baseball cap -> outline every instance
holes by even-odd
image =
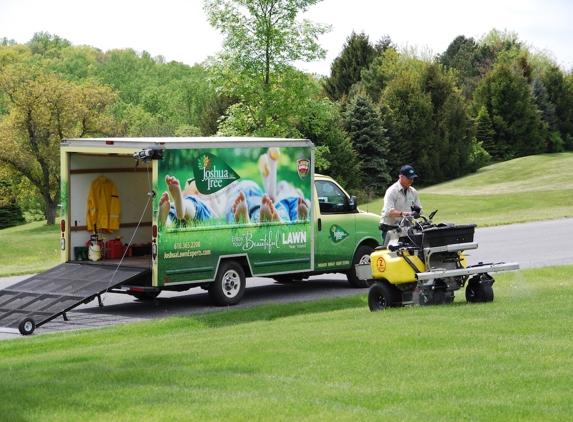
[[[413,167],[409,165],[406,165],[402,167],[400,171],[400,174],[405,176],[408,178],[414,178],[418,177],[415,173],[414,169]]]

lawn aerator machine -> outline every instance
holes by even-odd
[[[417,219],[406,217],[396,226],[389,227],[384,245],[377,248],[370,256],[370,263],[357,264],[356,271],[359,279],[364,280],[371,285],[368,296],[368,303],[371,311],[383,310],[389,307],[398,307],[406,305],[434,305],[452,303],[454,299],[454,292],[466,286],[465,294],[467,302],[474,303],[493,302],[494,295],[492,286],[495,280],[489,273],[494,273],[519,269],[519,263],[482,263],[467,266],[465,250],[477,249],[478,245],[474,240],[475,224],[465,225],[455,225],[451,223],[442,223],[434,224],[432,220],[437,210],[427,218],[421,216]]]

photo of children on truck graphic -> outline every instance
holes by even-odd
[[[244,155],[245,150],[219,149],[213,154],[208,151],[196,151],[196,157],[168,157],[164,165],[160,164],[159,175],[160,190],[162,182],[165,188],[159,199],[158,221],[167,227],[180,229],[195,226],[242,225],[295,222],[308,220],[310,209],[310,182],[307,178],[309,161],[308,157],[300,157],[301,151],[294,149],[283,151],[276,147],[266,149],[254,148],[248,150],[250,157],[236,156],[236,154]],[[174,174],[182,174],[182,179]],[[181,154],[187,151],[177,151]]]

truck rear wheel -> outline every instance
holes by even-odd
[[[241,299],[244,293],[246,282],[245,274],[241,265],[234,261],[226,261],[220,266],[215,280],[209,285],[208,292],[211,299],[215,305],[222,306],[229,306],[236,305]]]
[[[401,305],[402,301],[400,290],[385,280],[383,281],[375,282],[370,288],[368,296],[368,302],[369,308],[372,312],[382,310],[391,307],[397,307]]]
[[[370,285],[367,280],[361,280],[357,277],[356,272],[355,266],[359,264],[370,264],[370,255],[374,250],[373,248],[368,246],[362,245],[357,250],[354,256],[351,268],[347,272],[347,278],[351,286],[357,288],[366,288]]]

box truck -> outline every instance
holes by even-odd
[[[353,287],[368,287],[367,282],[357,277],[355,265],[370,262],[370,255],[379,244],[379,216],[358,209],[356,197],[348,195],[336,180],[314,172],[314,145],[309,140],[261,138],[190,137],[186,138],[128,138],[66,139],[61,145],[61,265],[27,280],[13,290],[14,295],[24,295],[32,308],[13,310],[10,323],[18,326],[22,333],[29,334],[34,328],[79,305],[108,292],[125,293],[142,300],[155,299],[163,290],[182,291],[197,287],[207,290],[213,303],[220,306],[235,305],[242,299],[248,277],[270,277],[281,283],[305,279],[312,275],[344,272]],[[34,313],[35,302],[43,302],[44,314]],[[39,297],[46,293],[57,296],[49,304]]]

